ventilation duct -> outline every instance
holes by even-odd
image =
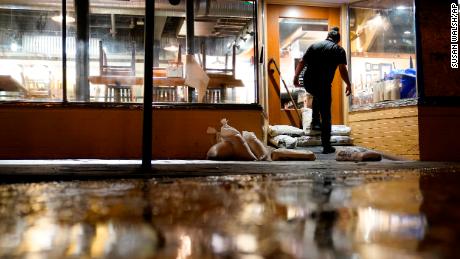
[[[244,1],[230,0],[226,1],[216,0],[198,0],[195,4],[195,17],[240,17],[251,18],[253,15],[253,5]],[[111,14],[144,15],[145,0],[131,0],[127,1],[105,0],[90,0],[90,13]],[[47,9],[56,10],[60,10],[61,6],[61,0],[52,0],[36,2],[28,0],[0,0],[0,8],[9,9],[40,10]],[[171,5],[168,0],[155,0],[155,16],[172,16],[185,17],[185,0],[181,0],[178,5]],[[69,3],[67,10],[73,12],[73,3]]]

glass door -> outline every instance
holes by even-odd
[[[280,61],[279,66],[282,77],[285,79],[286,86],[281,85],[280,89],[281,105],[281,109],[294,109],[294,103],[298,109],[306,107],[311,108],[311,96],[306,92],[304,88],[294,87],[292,78],[295,76],[295,69],[298,63],[302,58],[309,46],[326,38],[328,30],[328,21],[326,20],[305,19],[293,18],[279,18],[279,29],[280,33],[279,42],[280,45],[279,52]],[[288,90],[291,94],[289,97]]]
[[[290,97],[287,88],[292,95],[295,102],[299,108],[307,106],[310,99],[303,88],[295,88],[293,85],[293,78],[295,71],[295,66],[306,50],[311,44],[325,39],[329,29],[335,26],[341,28],[340,17],[340,8],[281,5],[267,5],[267,60],[269,61],[267,65],[268,77],[267,83],[268,105],[269,122],[272,126],[277,124],[299,126],[301,123]],[[341,77],[337,74],[332,84],[332,124],[343,124],[343,95]],[[279,67],[281,76],[277,73],[274,63]]]

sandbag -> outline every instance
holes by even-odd
[[[271,155],[271,159],[274,161],[299,160],[306,161],[313,161],[317,158],[316,157],[314,153],[308,150],[293,150],[281,148],[279,149],[272,151]]]
[[[311,128],[312,116],[312,109],[308,108],[302,108],[302,127],[305,132]]]
[[[297,139],[290,136],[284,135],[279,135],[275,137],[269,138],[269,142],[275,146],[275,147],[282,148],[286,148],[291,149],[295,148],[297,143]]]
[[[321,137],[319,136],[301,136],[303,137],[298,137],[297,140],[296,146],[298,147],[302,147],[321,146],[322,144]],[[331,136],[330,143],[331,141],[331,145],[337,146],[342,145],[352,145],[353,141],[352,140],[349,136]]]
[[[352,139],[348,136],[331,136],[331,144],[334,145],[352,145],[353,143]]]
[[[304,131],[306,136],[317,136],[321,135],[321,131],[319,130],[314,130],[307,128],[309,129],[307,129]]]
[[[331,130],[331,135],[334,136],[350,136],[351,130],[351,128],[345,125],[332,125]]]
[[[222,124],[220,133],[222,137],[227,136],[232,136],[238,134],[240,134],[240,132],[234,128],[229,125],[228,124],[228,120],[225,118],[221,120],[221,122]]]
[[[207,153],[207,159],[214,160],[231,160],[233,157],[233,147],[231,143],[226,141],[222,141],[212,146]]]
[[[297,147],[304,147],[317,146],[321,146],[321,140],[320,136],[304,136],[297,138]]]
[[[275,126],[270,125],[268,130],[268,134],[273,137],[275,137],[281,135],[287,135],[293,137],[297,136],[301,136],[305,135],[302,129],[299,129],[299,128],[287,125],[273,125]]]
[[[222,141],[222,139],[220,135],[220,132],[216,130],[216,129],[212,127],[208,127],[206,133],[211,136],[212,136],[211,142],[213,143],[211,144],[216,144]]]
[[[381,161],[382,159],[382,155],[376,152],[368,150],[356,148],[347,148],[339,150],[336,154],[336,161],[355,161],[357,162],[362,161]]]
[[[237,160],[248,160],[253,161],[257,159],[252,152],[250,148],[239,132],[239,131],[234,128],[229,126],[226,119],[221,120],[222,125],[220,134],[223,141],[227,141],[232,144],[233,152],[233,157]]]
[[[268,157],[268,151],[264,144],[257,138],[254,132],[250,132],[244,131],[241,133],[243,134],[243,138],[248,144],[252,152],[259,161],[266,160]]]

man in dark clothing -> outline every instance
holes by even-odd
[[[348,76],[346,54],[344,49],[338,45],[340,38],[339,29],[335,27],[330,30],[326,40],[313,44],[309,47],[296,68],[294,79],[294,86],[300,86],[299,80],[299,76],[304,67],[307,67],[303,80],[305,89],[313,95],[312,114],[312,129],[321,129],[321,137],[324,154],[335,152],[335,148],[331,146],[330,140],[331,134],[331,107],[332,99],[331,86],[337,67],[339,67],[340,75],[347,86],[345,92],[348,97],[351,93],[351,84]]]

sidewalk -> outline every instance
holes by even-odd
[[[409,161],[393,161],[385,159],[379,162],[336,162],[334,154],[323,155],[314,151],[317,156],[317,161],[221,161],[199,160],[153,160],[151,170],[141,170],[141,160],[95,160],[91,159],[53,160],[0,160],[0,183],[48,181],[74,180],[111,179],[134,178],[178,177],[215,176],[249,174],[297,174],[301,175],[329,173],[349,175],[368,173],[380,173],[387,174],[393,172],[404,172],[431,173],[448,171],[453,172],[460,172],[460,162],[431,162]]]

